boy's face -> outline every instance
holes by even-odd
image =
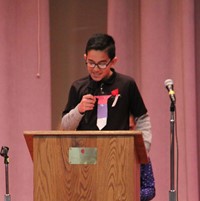
[[[112,74],[112,72],[110,68],[116,63],[117,59],[118,58],[114,58],[111,62],[111,60],[108,56],[106,52],[97,50],[89,50],[87,56],[85,53],[84,57],[86,62],[97,64],[108,64],[106,68],[102,69],[97,66],[97,65],[94,67],[89,67],[87,64],[87,68],[89,73],[91,77],[94,81],[100,81],[104,79],[108,79]]]

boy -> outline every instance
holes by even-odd
[[[129,130],[129,114],[133,115],[136,123],[136,129],[142,131],[146,150],[149,151],[152,137],[150,119],[146,108],[135,81],[131,77],[118,73],[113,68],[117,61],[117,58],[115,54],[115,42],[111,35],[105,34],[94,34],[88,41],[86,47],[84,56],[85,62],[89,75],[74,82],[72,85],[69,93],[68,102],[62,114],[62,120],[61,125],[63,129],[68,130]]]

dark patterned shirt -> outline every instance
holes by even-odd
[[[141,189],[140,193],[141,201],[148,201],[152,200],[155,196],[155,182],[152,168],[151,161],[150,161],[146,164],[141,164]]]

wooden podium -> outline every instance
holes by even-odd
[[[25,131],[24,136],[34,164],[34,201],[140,201],[140,163],[147,163],[147,157],[141,132],[137,131]]]

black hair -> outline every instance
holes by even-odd
[[[115,57],[115,42],[112,36],[111,36],[107,34],[97,33],[99,34],[95,34],[90,38],[89,39],[87,43],[85,51],[85,52],[87,56],[88,51],[92,50],[96,50],[105,51],[108,55],[111,60]]]

